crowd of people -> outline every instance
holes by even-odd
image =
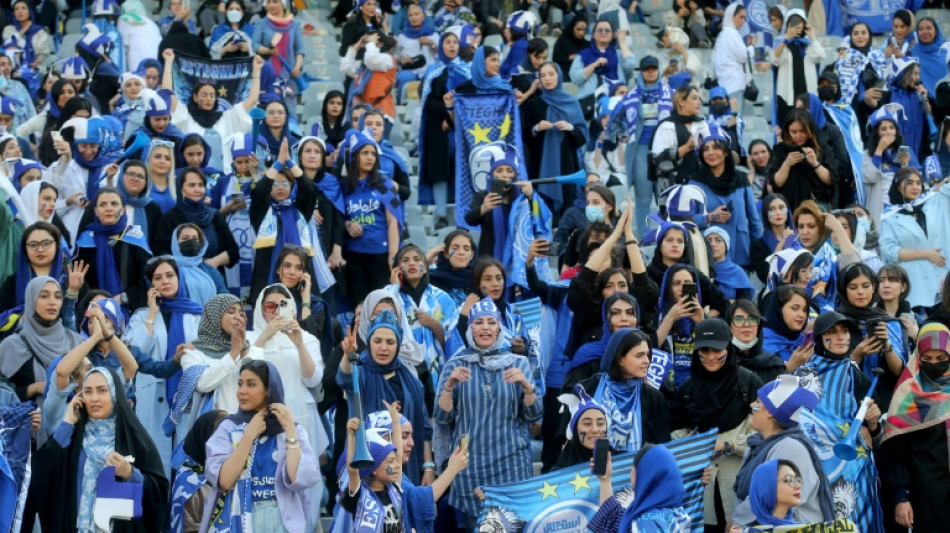
[[[750,27],[744,3],[673,0],[648,18],[639,2],[505,2],[340,0],[332,6],[290,0],[187,2],[15,0],[3,9],[0,73],[0,472],[18,487],[1,493],[14,531],[100,532],[100,503],[110,496],[109,467],[119,485],[136,485],[138,515],[113,520],[110,531],[478,532],[487,489],[578,465],[597,469],[600,507],[587,526],[593,532],[729,532],[843,520],[863,532],[942,532],[950,497],[950,325],[950,56],[937,19],[900,8],[882,41],[860,20],[847,28],[830,62],[811,13],[777,4],[768,9],[770,28]],[[457,190],[472,181],[458,139],[483,133],[458,130],[463,102],[489,94],[518,110],[513,127],[502,126],[484,178],[464,204]],[[666,443],[710,430],[717,434],[703,478],[703,524],[691,523],[681,470]],[[183,94],[176,64],[184,58],[247,64],[246,91],[234,102],[216,79],[199,79]],[[323,91],[319,116],[303,116],[313,65],[338,52],[339,90]],[[634,453],[628,488],[612,486],[612,457]],[[63,46],[62,21],[85,20],[73,50]],[[854,423],[860,423],[853,461],[835,453]],[[13,438],[16,426],[29,428],[26,465]],[[765,116],[773,130],[749,136],[749,115]],[[537,184],[530,180],[574,175],[575,181]],[[315,35],[338,35],[331,47]],[[636,44],[656,39],[653,53]]]

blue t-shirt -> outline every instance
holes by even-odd
[[[172,196],[170,186],[163,191],[160,191],[154,187],[152,187],[149,192],[149,196],[160,208],[163,214],[176,206],[176,201]]]
[[[265,501],[276,500],[276,491],[275,487],[277,470],[277,441],[276,437],[261,436],[258,441],[253,463],[251,469],[252,501]]]
[[[367,180],[360,180],[355,191],[344,196],[344,201],[347,220],[360,224],[363,231],[362,236],[357,238],[351,237],[347,234],[344,246],[344,250],[368,254],[379,254],[388,252],[388,235],[383,193],[369,186]]]

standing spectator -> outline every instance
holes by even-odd
[[[304,44],[301,25],[294,17],[287,4],[288,0],[265,0],[264,5],[266,16],[255,25],[252,40],[252,49],[259,55],[269,60],[278,79],[288,81],[294,88],[293,81],[302,76],[304,52]]]
[[[743,38],[740,31],[746,22],[746,10],[742,3],[736,2],[728,6],[722,19],[722,30],[716,39],[714,59],[714,71],[720,86],[724,88],[730,98],[739,104],[737,109],[741,111],[744,100],[743,93],[746,86],[752,78],[752,69],[751,58],[754,53],[753,47],[757,41],[754,33],[747,39]]]
[[[2,36],[4,41],[14,37],[23,44],[24,62],[32,68],[37,70],[51,52],[49,35],[44,27],[36,23],[34,8],[29,0],[16,0],[11,6],[13,13],[13,21],[3,29]]]
[[[570,72],[571,66],[573,61],[580,51],[590,46],[590,41],[586,38],[586,34],[588,25],[585,17],[575,16],[560,35],[555,42],[552,53],[553,61],[561,67],[562,72]]]
[[[435,62],[438,43],[436,32],[432,20],[419,5],[413,4],[408,7],[408,25],[398,34],[396,51],[393,55],[401,69],[396,78],[396,89],[398,97],[402,98],[402,88],[406,82],[421,80],[425,74],[429,65]]]
[[[782,194],[788,201],[788,208],[794,211],[804,200],[813,199],[828,210],[834,205],[837,191],[837,176],[834,169],[832,149],[820,142],[817,127],[809,112],[802,109],[789,109],[782,127],[781,141],[774,146],[769,169],[768,185],[772,192]]]
[[[141,0],[127,0],[121,4],[121,14],[118,19],[117,26],[125,53],[125,64],[130,70],[132,65],[141,66],[142,61],[157,58],[157,49],[162,39],[162,34],[159,27],[150,16]]]
[[[824,58],[824,49],[816,37],[813,28],[806,22],[807,18],[802,9],[791,9],[786,13],[783,29],[784,39],[776,45],[772,53],[772,63],[777,69],[777,76],[775,82],[775,116],[779,123],[787,123],[786,115],[789,109],[793,108],[795,96],[802,93],[817,93],[817,66]]]
[[[599,20],[594,26],[592,40],[590,46],[579,50],[571,65],[569,72],[570,80],[579,87],[576,98],[581,105],[585,117],[588,121],[594,116],[595,106],[595,90],[602,84],[604,79],[619,81],[623,83],[633,75],[636,60],[626,41],[627,32],[623,30],[615,30],[608,20]]]

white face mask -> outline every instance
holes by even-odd
[[[242,20],[243,16],[243,12],[239,10],[232,9],[227,11],[227,20],[232,24],[238,23]]]
[[[737,337],[733,336],[732,340],[732,344],[736,347],[743,351],[747,351],[754,347],[758,343],[758,338],[756,338],[751,341],[747,343],[740,341]]]

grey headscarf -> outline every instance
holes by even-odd
[[[62,288],[54,278],[46,276],[37,276],[29,282],[25,290],[24,311],[19,322],[19,332],[0,342],[0,374],[8,378],[17,373],[21,367],[32,359],[35,379],[45,378],[47,370],[54,359],[67,353],[82,342],[82,337],[77,333],[66,328],[59,317],[49,326],[36,315],[36,303],[42,289],[49,282],[56,284],[57,289]]]
[[[394,303],[397,320],[402,329],[402,342],[399,355],[403,361],[413,367],[425,361],[424,349],[415,340],[404,310],[400,296],[385,288],[372,291],[367,295],[363,302],[360,317],[360,325],[358,331],[358,336],[364,343],[368,343],[368,329],[371,322],[371,314],[382,299],[391,299]]]
[[[229,293],[215,295],[204,305],[204,312],[199,323],[198,334],[194,344],[197,348],[202,349],[204,354],[215,359],[217,354],[224,356],[222,352],[228,352],[231,348],[231,337],[221,328],[221,319],[232,305],[240,304],[240,300],[235,296]]]

